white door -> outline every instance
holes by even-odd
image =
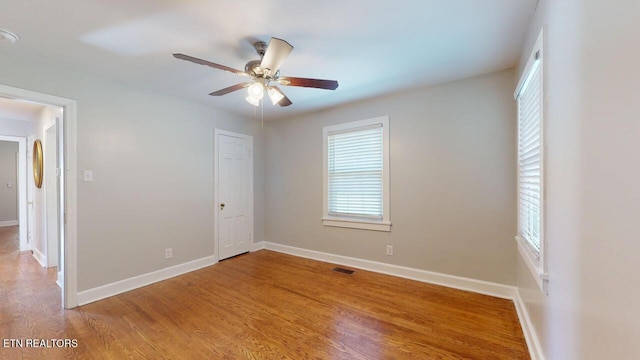
[[[216,191],[214,198],[216,205],[216,225],[218,256],[219,261],[251,250],[253,225],[253,171],[252,148],[252,136],[232,133],[216,129],[215,133],[216,149]]]

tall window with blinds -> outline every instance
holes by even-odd
[[[518,109],[517,154],[518,228],[517,241],[519,254],[531,272],[536,283],[544,294],[548,293],[549,273],[547,273],[546,250],[546,241],[544,237],[544,114],[545,105],[544,100],[543,31],[541,30],[531,52],[514,93]]]
[[[389,231],[390,224],[388,220],[388,117],[378,118],[337,125],[324,128],[324,178],[325,210],[323,220],[324,224],[329,226],[352,227],[376,230]]]
[[[383,215],[382,210],[383,201],[382,196],[383,154],[382,125],[378,124],[370,126],[341,131],[328,132],[328,215],[360,217],[381,220]]]
[[[542,95],[542,78],[540,52],[536,52],[517,95],[518,115],[518,180],[519,222],[519,237],[527,243],[539,258],[541,248],[542,200],[542,152],[543,148],[542,137],[542,116],[543,112]]]

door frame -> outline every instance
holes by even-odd
[[[44,178],[43,194],[44,204],[45,242],[45,254],[47,267],[53,267],[51,259],[52,256],[51,251],[53,247],[51,246],[55,240],[56,259],[55,266],[59,267],[60,263],[59,248],[60,250],[60,234],[59,227],[61,222],[59,216],[59,184],[58,155],[57,153],[59,149],[57,129],[60,122],[59,116],[55,116],[52,121],[47,122],[42,128],[43,137],[42,141],[45,155],[44,158],[43,170]],[[50,205],[49,200],[52,193],[55,193],[56,204],[55,217],[53,220],[56,224],[56,232],[55,239],[50,239],[49,227],[52,220],[50,210]],[[56,155],[54,166],[55,174],[48,173],[47,169],[51,170],[48,161],[51,156],[47,154],[50,149],[50,136],[53,135]],[[55,186],[51,189],[48,182],[48,175],[55,175]]]
[[[219,163],[218,159],[219,151],[219,145],[218,136],[223,135],[249,140],[249,156],[251,164],[249,171],[249,184],[250,188],[249,201],[249,206],[250,220],[249,222],[251,234],[251,241],[254,242],[254,187],[254,183],[253,168],[254,164],[253,147],[253,136],[245,134],[228,131],[216,128],[214,128],[214,185],[214,195],[213,199],[214,215],[214,247],[216,262],[220,261],[219,248],[219,217],[220,209],[218,205],[219,203]]]
[[[75,100],[60,97],[0,84],[0,96],[14,98],[62,107],[63,113],[61,124],[64,154],[63,154],[65,170],[61,175],[64,180],[64,195],[61,200],[65,207],[62,218],[64,235],[60,244],[62,248],[61,251],[60,268],[63,272],[61,298],[62,296],[62,306],[67,309],[77,307],[77,183],[77,105]]]
[[[17,165],[18,175],[17,183],[18,189],[18,215],[19,237],[19,251],[27,251],[31,249],[31,245],[28,238],[27,233],[28,226],[27,215],[27,149],[26,147],[27,141],[26,137],[0,135],[0,141],[17,142],[18,144],[18,161]]]

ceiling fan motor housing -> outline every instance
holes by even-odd
[[[252,76],[253,77],[259,77],[263,75],[263,72],[261,67],[260,66],[261,61],[259,60],[253,60],[248,62],[245,66],[245,72]]]
[[[263,78],[267,80],[273,80],[278,78],[279,74],[279,70],[274,74],[265,73],[264,69],[261,66],[261,60],[252,60],[247,63],[244,68],[245,72],[249,74],[253,78]]]
[[[256,41],[253,45],[257,52],[260,57],[260,60],[256,60],[250,61],[245,65],[245,72],[249,74],[253,78],[262,78],[268,81],[277,79],[279,75],[279,70],[272,74],[269,70],[265,71],[261,66],[262,60],[266,52],[268,46],[266,42],[262,41]]]

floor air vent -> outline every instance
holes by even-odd
[[[341,273],[348,274],[350,275],[354,273],[354,270],[351,270],[339,267],[336,267],[331,270],[333,271]]]

